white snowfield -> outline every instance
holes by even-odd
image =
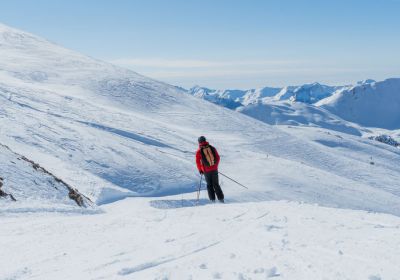
[[[361,211],[333,209],[312,205],[285,202],[237,203],[198,206],[194,207],[181,207],[181,200],[176,197],[166,197],[162,199],[132,198],[103,206],[104,213],[95,215],[72,215],[28,213],[24,215],[1,215],[1,264],[0,279],[141,279],[327,279],[371,280],[384,279],[396,280],[400,274],[399,258],[400,240],[400,218],[390,215],[369,213]],[[186,199],[184,206],[191,206]],[[187,199],[193,196],[183,196]]]
[[[267,102],[259,102],[238,108],[237,111],[269,124],[274,125],[310,126],[323,128],[330,130],[358,136],[367,135],[376,129],[368,129],[351,122],[346,121],[335,115],[326,109],[309,104],[301,102],[277,101],[269,101]]]
[[[316,106],[320,106],[325,108],[344,119],[357,123],[364,126],[385,128],[390,129],[400,129],[400,78],[393,78],[382,81],[363,84],[337,91],[331,96],[316,103]]]
[[[316,126],[272,126],[240,113],[226,109],[194,97],[175,87],[65,49],[35,36],[0,24],[0,144],[8,146],[13,152],[1,148],[0,177],[4,178],[4,191],[13,195],[17,201],[0,198],[0,279],[265,279],[271,277],[283,279],[398,279],[400,207],[400,149],[351,134]],[[200,178],[193,162],[199,135],[205,135],[221,154],[220,171],[246,185],[247,190],[222,177],[221,184],[227,199],[225,205],[208,205],[204,190],[199,205],[194,201]],[[28,165],[14,164],[16,153],[32,160],[98,204],[81,208],[68,198],[65,190],[52,188],[52,180]]]

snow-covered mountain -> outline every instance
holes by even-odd
[[[276,94],[273,98],[273,100],[278,100],[282,101],[284,100],[288,100],[296,102],[301,102],[311,104],[315,103],[327,97],[332,95],[336,90],[343,88],[343,86],[330,86],[324,85],[317,83],[313,83],[311,84],[306,84],[299,86],[288,86],[281,89],[279,93]]]
[[[301,102],[297,102],[293,103],[288,101],[270,101],[266,102],[260,102],[246,106],[240,107],[237,111],[264,122],[273,125],[311,126],[318,127],[349,134],[359,136],[361,136],[363,131],[368,132],[367,129],[341,119],[327,110],[313,105]]]
[[[244,94],[245,93],[239,90],[235,91],[224,91],[218,92],[207,88],[195,86],[195,87],[191,88],[188,92],[194,96],[208,101],[221,106],[231,109],[235,109],[243,105],[242,104],[239,100],[241,98],[237,96],[243,96]]]
[[[400,129],[400,78],[392,78],[380,82],[368,81],[349,88],[345,88],[338,91],[330,97],[320,101],[316,105],[326,109],[346,120],[357,123],[364,126],[385,128],[390,129]]]
[[[314,125],[357,135],[362,135],[364,130],[365,135],[374,134],[371,130],[387,129],[391,130],[400,128],[400,84],[399,79],[394,78],[379,82],[371,79],[360,81],[354,86],[329,86],[316,83],[299,86],[288,86],[280,89],[278,93],[264,96],[253,94],[248,103],[237,99],[243,106],[227,106],[222,102],[216,102],[216,97],[231,102],[229,95],[223,95],[223,91],[195,88],[190,90],[191,94],[225,107],[231,108],[269,124]],[[384,133],[391,133],[387,131],[380,131]]]
[[[271,87],[267,87],[255,89],[243,90],[231,89],[217,90],[196,86],[187,91],[188,93],[195,96],[212,102],[216,104],[224,106],[231,109],[235,109],[241,106],[245,106],[264,101],[270,101],[277,100],[284,101],[288,100],[313,104],[331,95],[338,90],[344,88],[344,86],[329,86],[316,83],[306,84],[299,86],[289,86],[281,88]],[[236,103],[236,106],[232,106],[232,102]]]
[[[218,105],[221,105],[230,109],[235,109],[241,106],[254,103],[264,98],[269,97],[275,96],[280,90],[280,88],[268,87],[261,88],[255,89],[244,90],[234,89],[216,90],[198,86],[195,86],[188,90],[188,93],[196,97],[201,98],[214,103]]]
[[[0,25],[0,177],[4,178],[1,189],[18,201],[0,197],[0,247],[1,279],[265,279],[273,277],[284,279],[395,279],[400,272],[397,263],[400,221],[400,210],[399,149],[343,130],[356,128],[344,120],[337,124],[330,111],[323,108],[315,109],[308,104],[298,105],[306,117],[296,116],[298,125],[313,120],[314,125],[274,126],[192,96],[181,89],[66,49],[29,33]],[[203,190],[197,202],[195,192],[201,179],[194,165],[194,153],[199,135],[205,135],[221,154],[220,171],[246,185],[248,189],[242,188],[224,177],[219,178],[226,197],[226,205],[208,204]],[[233,91],[220,96],[242,103],[263,102],[279,93],[278,89],[253,91],[243,94]],[[99,205],[93,210],[79,207],[74,199],[79,196],[89,206],[91,200]],[[290,107],[277,108],[269,115],[282,114],[294,114]],[[330,123],[332,127],[324,127],[321,123]]]
[[[353,208],[372,209],[394,213],[399,212],[396,194],[399,182],[396,178],[382,175],[395,168],[397,152],[381,153],[380,145],[348,136],[345,140],[316,131],[310,140],[303,137],[302,131],[283,131],[221,107],[191,96],[175,87],[144,77],[136,73],[85,56],[63,48],[30,34],[1,25],[0,60],[0,122],[1,126],[0,143],[7,145],[16,152],[33,160],[74,187],[97,203],[109,202],[128,196],[158,196],[192,191],[198,181],[193,160],[197,137],[204,133],[219,148],[223,159],[221,168],[231,174],[242,174],[237,178],[247,182],[258,195],[267,199],[291,199]],[[323,177],[337,176],[341,177],[321,186],[317,193],[324,193],[322,198],[316,194],[315,185],[296,176],[299,171],[303,174],[309,172],[324,173]],[[373,155],[380,164],[376,164],[376,173],[361,176],[355,174],[365,173],[365,162],[358,160]],[[231,190],[230,198],[244,200],[248,199],[254,194]],[[343,194],[354,191],[362,185],[365,191],[354,199],[343,199]],[[351,150],[343,154],[331,153],[331,145],[345,147]],[[331,166],[347,166],[352,161],[352,171]],[[377,188],[376,181],[395,189]],[[339,191],[328,192],[333,181]],[[358,147],[355,155],[349,159],[353,147]],[[290,178],[286,176],[288,169],[294,175]],[[300,187],[302,192],[294,191],[293,186]],[[260,170],[253,164],[265,166]]]
[[[315,83],[311,84],[306,84],[299,87],[293,90],[293,94],[291,98],[289,98],[293,101],[297,102],[301,102],[311,104],[318,102],[318,101],[330,96],[337,90],[343,88],[342,86],[332,86],[322,85],[318,83]]]

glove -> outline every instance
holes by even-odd
[[[201,169],[199,172],[202,176],[204,173]]]

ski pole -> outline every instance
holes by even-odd
[[[201,174],[201,176],[199,186],[197,193],[197,203],[199,203],[199,199],[200,195],[201,187],[203,174]]]
[[[239,185],[244,188],[248,189],[248,187],[247,187],[242,184],[231,178],[226,175],[222,174],[224,173],[218,172],[219,174],[225,177]]]

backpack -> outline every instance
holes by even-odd
[[[216,163],[216,157],[215,148],[210,145],[206,145],[208,146],[201,147],[200,151],[201,153],[201,159],[203,166],[209,166],[207,167],[214,166]]]

